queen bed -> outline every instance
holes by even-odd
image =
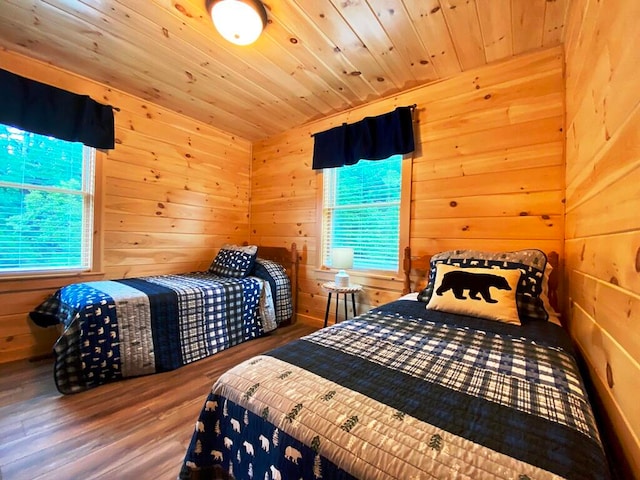
[[[64,394],[80,392],[99,385],[124,378],[172,370],[269,332],[282,323],[292,321],[295,304],[298,256],[295,244],[289,249],[273,247],[241,246],[226,244],[220,249],[208,270],[177,275],[163,275],[72,284],[58,290],[30,313],[32,320],[41,327],[60,325],[63,331],[54,346],[55,361],[54,378],[58,390]]]
[[[434,255],[428,264],[428,285],[420,291],[246,361],[220,376],[205,401],[179,475],[180,479],[234,478],[239,479],[389,479],[498,478],[522,480],[554,478],[609,479],[607,463],[570,341],[549,304],[554,300],[556,279],[544,253],[538,250],[494,253],[459,250]],[[410,254],[404,265],[408,284],[411,267]]]

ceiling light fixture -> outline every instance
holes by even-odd
[[[206,0],[206,7],[210,14],[215,27],[222,36],[228,41],[238,45],[248,45],[256,41],[267,24],[267,16],[266,9],[260,0]]]

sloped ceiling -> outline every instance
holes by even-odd
[[[562,42],[564,21],[569,0],[266,0],[269,23],[261,38],[251,46],[240,47],[225,42],[215,30],[201,0],[0,0],[0,47],[36,58],[156,103],[246,139],[259,140],[313,120],[413,87],[456,75],[457,73],[528,51],[557,45]]]

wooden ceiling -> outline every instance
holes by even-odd
[[[266,0],[269,23],[258,42],[244,48],[225,42],[215,30],[201,0],[0,0],[0,46],[42,60],[182,113],[233,134],[254,141],[412,87],[456,75],[457,73],[531,50],[558,45],[562,41],[564,21],[569,0]]]

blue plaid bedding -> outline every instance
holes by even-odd
[[[287,292],[291,292],[291,284],[284,268],[276,262],[257,257],[255,265],[252,274],[269,282],[271,291],[275,296],[275,311],[276,321],[278,325],[284,321],[291,319],[293,314],[293,307],[291,297]]]
[[[197,272],[184,275],[167,275],[109,281],[88,282],[70,285],[59,290],[31,313],[31,318],[42,327],[62,323],[63,332],[53,348],[56,358],[54,376],[58,390],[63,393],[74,393],[122,378],[171,370],[208,356],[244,341],[261,336],[267,330],[257,312],[264,281],[253,277],[238,279]]]
[[[229,478],[384,479],[498,478],[503,479],[609,479],[608,469],[595,422],[568,338],[559,326],[539,321],[519,326],[426,310],[422,302],[398,301],[323,330],[247,361],[221,376],[213,387],[200,414],[178,478],[183,479]]]

